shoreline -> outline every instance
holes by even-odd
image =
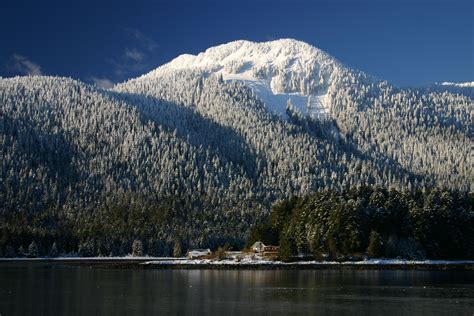
[[[259,260],[238,262],[234,260],[223,260],[219,261],[203,259],[199,260],[167,261],[151,261],[140,264],[146,268],[163,269],[233,269],[270,270],[312,270],[335,269],[365,269],[380,270],[384,269],[419,270],[474,270],[474,261],[468,260],[455,260],[451,261],[441,260],[435,260],[415,261],[392,259],[388,260],[384,259],[374,259],[362,261],[346,261],[342,262],[328,261],[299,261],[293,262],[271,261],[257,261]]]
[[[377,270],[474,270],[474,260],[431,260],[417,261],[394,259],[373,259],[361,261],[347,261],[343,262],[327,261],[304,261],[290,262],[255,260],[244,261],[228,260],[192,259],[182,258],[147,257],[60,257],[56,258],[0,258],[0,265],[14,264],[88,266],[102,268],[152,269],[184,269],[188,270],[193,269],[250,270],[313,270],[334,269]]]

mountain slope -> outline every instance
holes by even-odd
[[[228,82],[237,82],[249,87],[264,104],[266,109],[285,118],[289,115],[313,122],[315,118],[323,118],[331,124],[323,124],[320,119],[316,125],[325,126],[327,134],[337,134],[338,129],[342,131],[342,138],[365,155],[377,160],[391,162],[420,176],[429,174],[426,180],[432,185],[454,186],[465,190],[470,187],[472,180],[471,163],[468,158],[470,145],[472,141],[472,95],[435,89],[400,89],[389,84],[347,67],[320,50],[302,42],[287,39],[261,43],[238,41],[211,48],[197,55],[183,55],[143,76],[118,85],[115,90],[174,99],[178,102],[192,106],[200,101],[196,98],[182,98],[182,94],[171,96],[168,89],[176,90],[174,84],[167,82],[170,77],[188,76],[205,78],[214,76]],[[292,104],[289,108],[285,105],[290,98]],[[216,121],[226,124],[216,117]]]
[[[154,246],[157,254],[169,254],[177,241],[193,247],[216,246],[228,242],[241,244],[250,226],[266,217],[273,202],[284,197],[327,189],[341,190],[345,187],[366,184],[409,189],[443,186],[468,191],[472,188],[473,170],[469,155],[472,144],[472,98],[467,95],[421,89],[401,89],[344,66],[328,55],[309,45],[291,39],[265,43],[235,42],[209,49],[196,57],[188,56],[181,57],[143,76],[118,85],[112,90],[103,90],[71,79],[52,77],[19,77],[0,80],[2,167],[0,194],[2,247],[8,243],[25,244],[36,238],[49,241],[64,240],[63,249],[104,255],[125,253],[136,237]],[[299,97],[325,113],[308,110],[298,104]],[[293,107],[280,104],[279,97],[292,99]],[[312,98],[324,94],[323,106]]]
[[[284,39],[269,42],[257,43],[242,40],[210,48],[204,52],[197,55],[182,55],[153,71],[137,79],[141,81],[160,77],[175,70],[189,70],[200,71],[208,75],[217,75],[228,81],[239,81],[252,88],[253,90],[271,111],[281,115],[285,115],[288,99],[302,113],[318,117],[326,117],[330,110],[331,100],[328,99],[332,90],[337,89],[335,82],[336,78],[349,70],[335,59],[322,51],[306,43],[290,39]]]

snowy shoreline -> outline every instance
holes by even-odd
[[[189,259],[187,260],[169,260],[149,261],[142,263],[143,265],[170,266],[210,266],[208,267],[218,266],[267,267],[310,267],[355,266],[375,266],[373,267],[382,266],[470,266],[474,270],[474,261],[470,260],[426,260],[420,261],[412,260],[390,259],[372,259],[360,261],[345,261],[341,262],[335,261],[317,261],[313,260],[307,261],[285,262],[281,261],[253,260],[238,261],[234,260],[219,260],[197,259],[195,260]]]
[[[248,264],[277,264],[294,265],[317,264],[335,264],[346,265],[369,264],[383,265],[386,264],[434,264],[432,265],[441,264],[474,264],[474,261],[470,260],[424,260],[420,261],[414,260],[390,259],[374,259],[358,261],[345,261],[341,262],[335,261],[314,261],[316,260],[291,262],[258,260],[248,261],[224,260],[193,259],[173,260],[167,261],[149,261],[145,264],[160,264],[164,263],[179,264],[239,264],[243,265]]]
[[[371,259],[359,261],[345,261],[341,262],[333,261],[303,261],[289,262],[262,260],[241,260],[241,261],[229,259],[221,260],[178,258],[162,257],[130,257],[77,257],[37,258],[0,258],[0,264],[5,263],[34,263],[57,264],[88,265],[100,265],[104,267],[110,266],[112,268],[118,266],[132,268],[165,268],[188,269],[211,269],[215,268],[246,269],[317,269],[346,267],[378,269],[394,268],[405,269],[427,268],[442,269],[457,269],[474,270],[474,260],[422,260],[382,259]]]

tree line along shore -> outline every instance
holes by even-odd
[[[221,244],[209,245],[215,259],[224,258],[226,250],[248,248],[257,241],[280,247],[274,259],[291,261],[303,258],[310,260],[342,261],[360,258],[400,258],[412,260],[437,259],[452,260],[469,260],[474,258],[474,223],[473,194],[445,189],[436,189],[424,191],[401,191],[376,187],[361,186],[341,191],[324,191],[302,196],[294,196],[273,204],[270,215],[250,228],[247,240],[230,242],[224,238]],[[119,214],[107,214],[109,219],[113,218],[112,227],[104,227],[99,223],[91,228],[85,226],[83,231],[70,230],[56,222],[56,229],[28,230],[28,225],[21,220],[1,229],[0,257],[41,257],[76,256],[86,257],[103,256],[169,256],[182,257],[189,248],[189,241],[181,239],[178,232],[174,240],[160,240],[159,236],[153,236],[151,227],[164,223],[157,216],[155,223],[148,207],[141,209],[136,205],[126,211],[125,206],[112,208]],[[31,216],[28,219],[32,228],[43,218]],[[115,236],[122,231],[126,232],[120,239]],[[145,223],[139,214],[150,220]]]

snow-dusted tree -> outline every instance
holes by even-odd
[[[24,257],[28,256],[28,254],[24,249],[22,245],[20,245],[20,248],[19,246],[17,253],[19,258],[20,257]]]
[[[28,247],[28,257],[35,258],[39,256],[39,250],[37,245],[35,241],[32,241]]]
[[[137,239],[135,239],[132,244],[132,256],[139,257],[144,255],[143,244],[141,240]]]
[[[49,256],[52,257],[57,257],[59,254],[57,247],[56,241],[55,243],[54,241],[49,250]]]
[[[175,238],[174,242],[173,251],[173,257],[181,257],[183,253],[182,248],[182,243],[180,239],[179,238]]]

